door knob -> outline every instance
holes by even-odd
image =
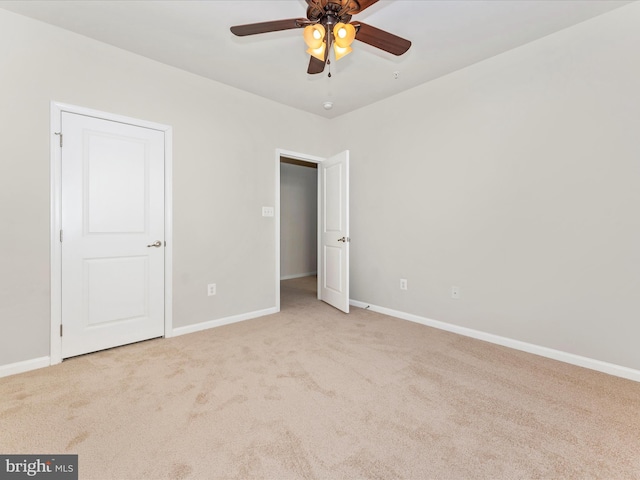
[[[157,248],[162,246],[162,242],[159,240],[152,244],[146,246],[148,247],[155,247]]]
[[[343,237],[338,239],[338,242],[345,242],[345,243],[350,241],[350,238],[343,236]]]

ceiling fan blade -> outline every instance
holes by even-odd
[[[310,56],[310,60],[307,72],[309,74],[318,74],[323,72],[325,67],[326,61],[327,60],[323,61],[316,58],[317,57]]]
[[[232,26],[230,29],[233,34],[237,36],[245,36],[278,31],[299,28],[301,28],[310,22],[305,18],[298,18],[296,19],[289,19],[263,22],[243,25]]]
[[[354,10],[350,10],[349,14],[355,14],[361,12],[372,5],[378,2],[380,0],[356,0],[360,7]]]
[[[385,31],[361,22],[352,22],[357,31],[355,39],[361,41],[370,45],[398,56],[403,54],[412,46],[410,41]]]

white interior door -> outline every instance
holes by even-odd
[[[319,298],[329,304],[347,313],[349,312],[349,172],[349,151],[344,151],[324,161],[319,164],[320,174],[320,250],[319,267],[320,273]]]
[[[164,335],[164,133],[160,131],[63,111],[62,116],[61,192],[62,338],[61,353],[64,358]]]

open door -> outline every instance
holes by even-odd
[[[318,263],[319,279],[319,298],[323,301],[346,313],[349,312],[349,166],[349,152],[345,151],[323,161],[319,165],[320,186],[319,253]]]

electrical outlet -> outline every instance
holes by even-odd
[[[215,283],[213,284],[208,284],[207,288],[207,292],[208,296],[212,296],[216,295],[216,285]]]
[[[400,279],[400,289],[403,290],[407,290],[408,288],[408,284],[407,279]]]
[[[451,289],[451,297],[455,299],[461,298],[460,297],[460,291],[459,287],[455,286],[452,286]]]
[[[262,216],[265,217],[273,217],[274,215],[274,207],[262,207]]]

